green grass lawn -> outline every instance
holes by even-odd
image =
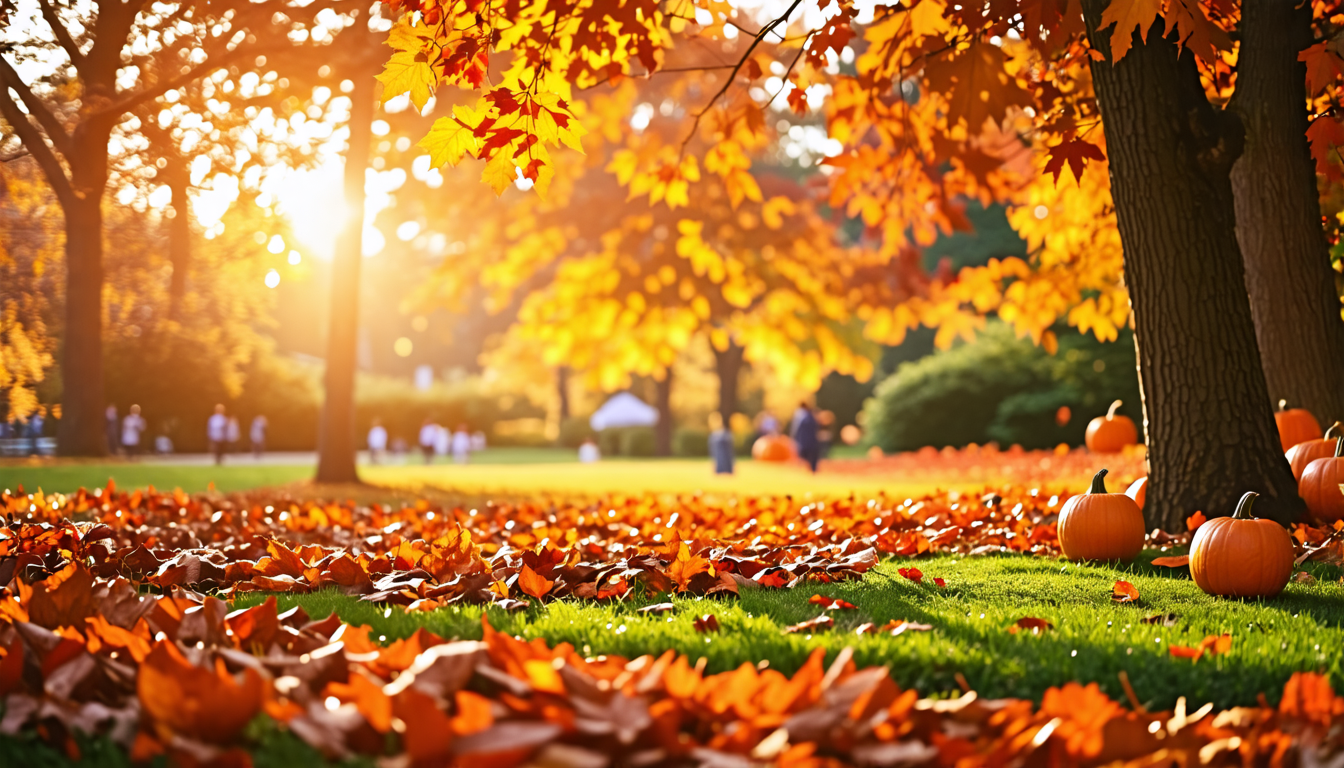
[[[951,557],[885,562],[859,582],[807,585],[791,590],[745,589],[739,599],[672,598],[677,610],[669,615],[641,615],[636,609],[652,600],[602,605],[562,600],[509,615],[492,608],[488,616],[494,627],[526,638],[571,643],[587,654],[639,655],[673,649],[695,658],[705,657],[712,672],[763,661],[792,673],[818,645],[833,652],[852,645],[858,665],[888,665],[899,683],[927,695],[959,693],[957,673],[982,695],[1039,698],[1045,689],[1072,680],[1099,683],[1112,698],[1124,697],[1118,674],[1125,670],[1144,704],[1166,708],[1185,695],[1195,707],[1209,701],[1220,707],[1255,704],[1262,691],[1273,701],[1292,671],[1321,670],[1341,679],[1344,642],[1344,599],[1338,568],[1312,567],[1319,580],[1315,585],[1290,584],[1282,597],[1271,601],[1243,601],[1212,598],[1199,591],[1185,572],[1145,564],[1158,553],[1148,552],[1132,566],[1074,565],[1061,560],[1021,556]],[[330,592],[280,598],[284,608],[301,605],[316,619],[336,610],[348,623],[367,624],[389,640],[407,636],[422,626],[444,637],[479,638],[481,607],[461,607],[411,615]],[[858,610],[831,612],[836,628],[814,634],[784,634],[781,629],[823,612],[807,598],[818,593],[851,601]],[[1194,662],[1169,656],[1169,645],[1195,645],[1208,634],[1232,633],[1232,652]],[[894,618],[934,625],[931,631],[891,636],[856,636],[854,629],[863,622],[884,623]],[[1039,636],[1008,633],[1005,627],[1026,616],[1045,618],[1056,628]],[[1117,578],[1132,582],[1142,594],[1139,604],[1113,604],[1110,591]],[[691,626],[696,615],[715,613],[722,631],[700,635]],[[896,568],[914,564],[924,572],[926,584],[918,585],[898,576]],[[1142,624],[1143,617],[1175,613],[1174,625]],[[261,595],[238,599],[239,607],[257,603]],[[945,590],[928,583],[936,576],[946,579]]]
[[[952,483],[938,478],[856,475],[824,470],[815,476],[799,464],[778,465],[739,459],[734,476],[715,476],[708,458],[639,459],[615,458],[592,464],[578,464],[573,451],[550,448],[491,448],[473,457],[472,463],[458,466],[442,459],[431,465],[420,463],[417,456],[385,464],[360,466],[362,480],[400,496],[418,493],[470,497],[535,495],[541,493],[588,495],[611,493],[681,493],[698,491],[748,494],[839,495],[883,492],[916,496]],[[137,462],[57,460],[0,463],[0,487],[61,492],[104,486],[111,477],[122,488],[179,488],[189,492],[205,492],[212,482],[218,491],[231,492],[304,482],[312,478],[313,468],[307,464],[253,464],[250,458],[222,466],[167,463],[148,458]]]

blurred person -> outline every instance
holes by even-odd
[[[108,451],[110,455],[117,455],[120,451],[120,421],[117,408],[114,404],[109,404],[106,409],[105,414],[106,422],[105,431],[108,447]]]
[[[796,444],[799,456],[808,463],[812,472],[816,473],[820,456],[820,442],[818,438],[818,423],[807,403],[803,401],[795,415],[793,432],[792,436]]]
[[[440,430],[439,426],[430,418],[426,418],[423,423],[419,433],[419,445],[424,457],[424,463],[428,465],[433,462],[438,434]]]
[[[408,449],[408,443],[403,437],[396,437],[391,442],[391,452],[394,456],[401,457],[407,453]]]
[[[451,449],[454,463],[460,464],[464,464],[468,463],[469,456],[471,449],[471,436],[465,423],[458,425],[457,431],[451,436]]]
[[[141,415],[141,408],[137,405],[132,405],[122,422],[121,435],[121,443],[127,455],[134,458],[139,452],[142,433],[147,429],[147,423]]]
[[[217,404],[207,422],[207,437],[210,445],[210,449],[214,456],[216,465],[222,465],[227,446],[228,428],[229,421],[223,404]]]
[[[579,448],[578,454],[580,463],[594,463],[599,461],[601,457],[600,449],[592,436],[588,436],[584,441]]]
[[[478,430],[470,434],[470,451],[477,452],[485,450],[487,446],[487,436],[483,431]]]
[[[713,460],[715,474],[734,474],[734,462],[735,446],[732,432],[726,428],[721,414],[717,412],[712,412],[709,417],[710,434],[708,440],[709,453]]]
[[[447,456],[450,452],[451,448],[452,434],[451,430],[441,425],[435,425],[436,430],[434,438],[434,453],[438,456]]]
[[[367,443],[371,464],[378,464],[387,448],[388,442],[388,434],[380,419],[374,419],[371,427],[367,435]]]
[[[820,458],[828,458],[834,439],[834,432],[835,414],[829,410],[822,410],[816,414],[818,425],[818,432],[819,454]]]
[[[227,449],[230,453],[237,451],[237,446],[241,438],[241,431],[238,418],[234,416],[229,416],[226,426],[226,435]]]
[[[791,419],[789,430],[789,435],[792,436],[796,433],[802,420],[811,414],[811,410],[804,400],[795,411]]]
[[[267,418],[263,415],[258,414],[252,421],[250,427],[250,438],[254,457],[259,460],[265,451],[265,445],[269,423]]]
[[[39,407],[32,416],[28,424],[28,434],[35,440],[43,436],[45,421],[45,408]]]
[[[174,446],[171,438],[166,434],[161,434],[154,439],[155,451],[159,454],[172,454]]]
[[[757,425],[758,437],[778,434],[779,429],[779,421],[773,414],[767,411],[761,411],[757,417]]]

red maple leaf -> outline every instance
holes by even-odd
[[[1077,138],[1064,141],[1048,150],[1049,157],[1044,170],[1053,174],[1055,183],[1058,184],[1060,175],[1066,162],[1076,180],[1081,180],[1081,176],[1089,160],[1103,161],[1107,160],[1099,146]]]

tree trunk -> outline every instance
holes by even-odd
[[[671,395],[673,383],[673,372],[669,367],[663,380],[655,382],[656,401],[655,405],[659,414],[659,418],[655,428],[655,455],[665,457],[672,455],[672,444],[674,425],[674,419],[671,407]]]
[[[1323,425],[1344,417],[1344,323],[1323,231],[1314,164],[1305,135],[1307,128],[1305,64],[1297,60],[1298,52],[1313,43],[1311,4],[1271,0],[1245,0],[1242,4],[1241,41],[1235,95],[1230,105],[1245,126],[1245,148],[1231,173],[1236,205],[1237,233],[1245,261],[1246,280],[1270,402],[1285,399],[1312,412]]]
[[[368,76],[357,76],[354,80],[349,128],[350,136],[345,158],[344,185],[348,219],[337,245],[332,267],[332,281],[325,377],[325,396],[320,427],[317,481],[327,483],[360,482],[356,466],[355,404],[354,397],[358,326],[359,280],[362,256],[362,238],[365,204],[365,171],[369,163],[375,80]]]
[[[58,452],[64,456],[104,456],[108,451],[105,411],[102,345],[102,289],[103,283],[101,194],[94,193],[77,200],[64,209],[66,274],[65,325],[63,331],[61,369],[62,382],[61,413],[58,430]]]
[[[731,416],[738,411],[739,378],[743,364],[743,348],[730,340],[728,349],[724,351],[714,350],[716,369],[719,382],[719,412],[723,419],[725,428],[731,429]]]
[[[168,224],[168,252],[172,270],[170,279],[168,317],[175,321],[180,320],[191,261],[191,243],[190,210],[188,195],[190,183],[190,173],[183,158],[174,151],[165,153],[166,165],[164,169],[165,182],[172,194],[172,209],[173,215]]]
[[[571,417],[571,408],[569,388],[570,369],[566,366],[559,366],[556,370],[556,383],[558,399],[558,417],[561,425]]]
[[[1257,512],[1284,522],[1296,518],[1304,508],[1279,443],[1260,362],[1236,232],[1230,169],[1241,150],[1241,128],[1235,116],[1215,110],[1205,98],[1192,53],[1178,58],[1177,46],[1162,37],[1161,21],[1149,32],[1147,45],[1136,33],[1130,53],[1114,66],[1109,59],[1108,32],[1096,33],[1105,0],[1084,0],[1084,11],[1094,46],[1108,59],[1091,65],[1108,147],[1110,172],[1138,346],[1150,478],[1145,515],[1150,526],[1183,531],[1186,517],[1198,510],[1209,516],[1230,515],[1240,494],[1253,489],[1264,497]]]

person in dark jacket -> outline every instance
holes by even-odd
[[[797,419],[795,423],[793,438],[797,447],[799,456],[809,464],[812,472],[816,473],[821,450],[821,446],[818,434],[818,420],[805,402],[800,405]]]
[[[725,427],[724,421],[720,413],[712,412],[709,418],[710,434],[708,440],[709,451],[714,464],[716,474],[733,474],[734,468],[734,441],[732,432]]]

